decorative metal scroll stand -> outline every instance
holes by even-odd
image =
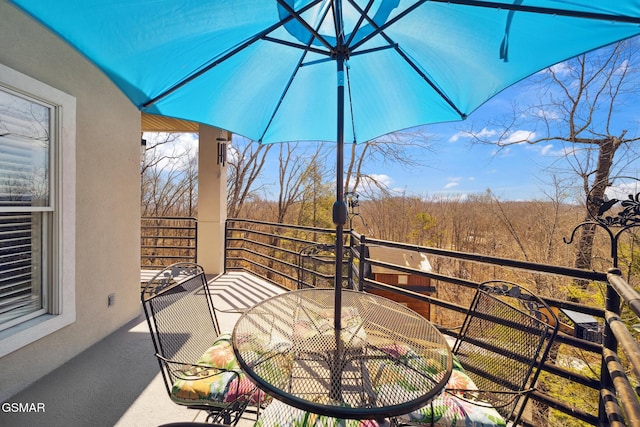
[[[598,226],[608,233],[611,244],[611,256],[613,263],[613,268],[609,270],[610,274],[620,276],[621,272],[618,268],[618,241],[621,234],[629,229],[640,226],[640,191],[629,193],[626,200],[593,198],[590,194],[588,201],[599,207],[597,215],[592,217],[592,221],[586,221],[576,226],[573,231],[569,240],[563,239],[566,244],[571,244],[578,228],[588,225]],[[616,353],[618,345],[618,341],[611,328],[611,322],[623,322],[620,318],[621,310],[621,298],[619,294],[609,282],[606,289],[605,306],[605,318],[603,336],[603,345],[606,351]],[[601,385],[602,390],[614,391],[613,380],[607,366],[607,358],[603,356],[601,370],[602,370]],[[607,419],[602,397],[599,402],[599,420],[604,423]],[[638,178],[623,177],[624,179],[639,182]],[[640,387],[636,387],[636,394],[640,396]],[[619,204],[621,209],[617,213],[614,209]]]
[[[608,233],[611,244],[611,256],[614,268],[618,268],[618,241],[621,234],[629,229],[640,226],[640,192],[628,194],[628,198],[623,200],[615,199],[599,199],[589,195],[588,200],[600,208],[596,216],[592,215],[592,220],[586,221],[579,224],[573,229],[570,239],[562,238],[566,244],[572,244],[576,233],[579,228],[588,225],[593,225],[598,226],[603,229]],[[622,209],[613,215],[610,214],[618,204]],[[636,178],[626,178],[624,179],[631,180],[640,181]]]

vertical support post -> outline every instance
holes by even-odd
[[[224,229],[226,218],[226,191],[227,173],[226,160],[223,164],[222,149],[227,150],[223,140],[230,140],[231,136],[228,132],[210,126],[200,125],[199,132],[198,165],[198,225],[197,262],[202,265],[207,273],[218,274],[224,271],[224,256],[225,238]]]
[[[348,245],[348,258],[347,279],[348,289],[354,289],[353,282],[353,248],[354,244],[353,229],[353,217],[348,213],[349,230]]]
[[[621,315],[621,298],[611,284],[607,283],[605,299],[605,311]],[[603,353],[601,368],[601,389],[611,391],[615,396],[615,391],[612,379],[609,370],[608,365]],[[608,321],[605,321],[603,335],[603,347],[617,353],[618,342],[612,331]],[[608,420],[601,392],[599,399],[599,420],[602,425],[608,425]],[[622,272],[617,268],[613,268],[608,271],[609,274],[615,274],[621,276]]]
[[[195,238],[194,247],[194,251],[193,262],[197,264],[198,256],[198,222],[196,217],[194,225],[194,240]]]
[[[366,238],[363,234],[360,237],[360,246],[359,250],[360,254],[359,258],[360,260],[359,267],[359,271],[358,290],[363,292],[364,288],[365,262],[366,254]]]
[[[227,256],[229,248],[228,245],[229,238],[228,231],[228,219],[225,219],[224,226],[224,243],[223,264],[223,273],[227,273]]]

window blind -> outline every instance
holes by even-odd
[[[38,286],[34,286],[32,278],[33,250],[33,222],[31,213],[0,213],[0,327],[11,320],[42,308],[41,291]]]

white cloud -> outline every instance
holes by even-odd
[[[379,191],[381,185],[385,187],[390,188],[394,180],[389,176],[385,174],[369,174],[369,176],[363,176],[356,191],[360,191],[376,193]]]
[[[559,115],[556,111],[552,111],[544,109],[539,109],[535,111],[533,115],[538,118],[548,120],[556,120],[561,119]]]
[[[449,138],[449,142],[456,142],[462,139],[475,139],[487,141],[491,141],[495,136],[496,138],[499,134],[498,130],[485,128],[477,132],[473,132],[461,131],[456,133]],[[536,133],[528,130],[516,130],[506,135],[506,137],[501,137],[499,142],[497,138],[491,142],[499,143],[502,145],[506,145],[520,143],[524,143],[528,140],[534,139],[536,137]]]
[[[526,141],[534,139],[537,133],[531,131],[525,130],[518,130],[510,133],[505,141],[505,143],[511,144],[516,143],[526,143]]]
[[[640,182],[633,180],[621,182],[616,182],[613,186],[606,188],[606,194],[609,199],[628,200],[630,195],[634,195],[634,196],[640,192]]]
[[[540,154],[544,156],[551,152],[552,148],[553,150],[553,145],[551,144],[546,144],[548,145],[543,145],[540,149]]]
[[[616,68],[615,73],[617,75],[624,75],[628,70],[630,66],[628,58],[620,64],[620,66]]]
[[[444,189],[450,189],[459,186],[462,179],[462,177],[451,177],[447,178],[449,182],[446,185],[445,183]]]
[[[534,145],[528,145],[526,148],[535,152],[536,152],[542,156],[551,157],[563,157],[573,153],[575,151],[575,147],[571,146],[562,147],[556,150],[553,144],[536,144]]]
[[[541,71],[543,73],[548,73],[548,69],[551,69],[557,75],[565,75],[569,74],[570,70],[570,67],[569,67],[567,62],[561,62]]]
[[[497,130],[492,130],[484,128],[478,132],[460,131],[450,137],[449,142],[457,142],[460,138],[470,139],[468,138],[486,139],[494,136],[497,134]]]
[[[484,128],[479,132],[475,133],[475,136],[480,137],[489,137],[494,136],[498,133],[497,132],[496,130],[490,130],[486,128]]]
[[[379,183],[381,183],[386,186],[390,186],[393,181],[391,177],[385,174],[371,174],[370,176],[372,180],[374,180]]]
[[[456,133],[449,138],[449,142],[456,142],[461,138],[468,138],[470,135],[466,132],[465,132],[460,131]]]

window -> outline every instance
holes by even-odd
[[[0,64],[0,357],[75,321],[75,246],[74,242],[75,156],[75,99],[68,95]]]
[[[49,240],[47,235],[53,209],[50,200],[50,184],[51,112],[52,108],[2,88],[0,92],[0,329],[5,329],[29,316],[40,314],[47,306],[47,285],[50,281],[46,274],[51,269],[47,266],[49,259],[43,259],[43,251]]]

